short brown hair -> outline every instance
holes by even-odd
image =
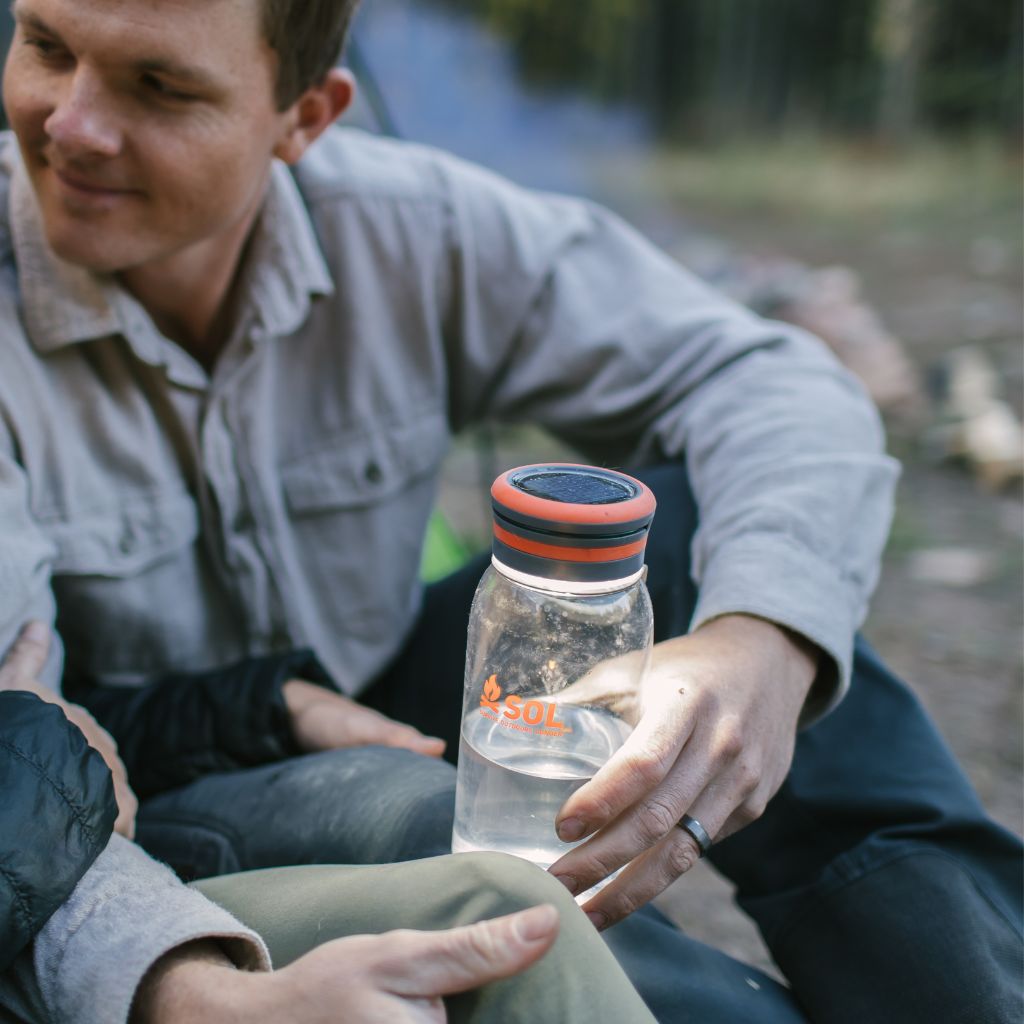
[[[280,110],[286,109],[308,88],[321,80],[340,58],[350,24],[360,0],[261,0],[263,31],[265,39],[278,56],[279,63],[276,87],[276,99]]]

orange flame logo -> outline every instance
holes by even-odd
[[[498,701],[501,695],[501,688],[496,679],[496,674],[492,674],[485,682],[483,688],[483,693],[481,697],[481,707],[486,707],[497,713],[498,709]]]

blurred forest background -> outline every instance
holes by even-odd
[[[843,133],[901,144],[922,131],[989,130],[1011,139],[1020,139],[1022,5],[1016,0],[835,0],[827,4],[795,0],[449,0],[455,6],[479,16],[496,31],[515,42],[517,60],[526,81],[543,85],[581,84],[601,99],[636,101],[652,113],[662,136],[694,142],[732,139],[738,131],[762,136],[781,131]]]

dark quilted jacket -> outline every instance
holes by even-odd
[[[60,708],[24,691],[4,691],[0,693],[0,972],[4,971],[65,899],[107,844],[117,813],[111,774],[99,754],[88,746],[82,733],[68,721]]]

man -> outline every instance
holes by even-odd
[[[440,460],[451,432],[481,417],[539,421],[602,462],[684,461],[699,515],[692,546],[696,595],[687,594],[694,512],[679,469],[660,487],[662,544],[649,549],[659,628],[647,709],[629,744],[558,816],[563,839],[590,838],[552,868],[574,893],[628,864],[584,909],[608,937],[663,1017],[679,1016],[679,972],[694,992],[713,991],[704,1018],[743,1016],[744,968],[706,955],[636,911],[705,852],[731,876],[809,1012],[858,1019],[906,999],[907,954],[922,904],[977,938],[946,957],[932,999],[946,1011],[980,969],[994,1006],[1016,997],[988,953],[1019,948],[1014,912],[1019,846],[988,822],[911,698],[853,638],[875,580],[896,469],[882,453],[879,422],[857,386],[811,338],[750,316],[708,291],[605,212],[575,201],[531,195],[440,154],[328,129],[352,99],[352,80],[333,66],[353,4],[342,2],[17,0],[18,30],[5,76],[5,103],[19,145],[5,150],[11,227],[2,390],[5,603],[0,618],[7,639],[28,617],[57,618],[70,679],[129,687],[173,671],[198,671],[287,649],[312,647],[330,678],[364,704],[442,736],[423,736],[299,678],[282,700],[298,747],[323,755],[199,781],[142,803],[139,838],[172,859],[186,823],[203,830],[216,870],[339,857],[348,829],[317,826],[335,811],[314,794],[356,792],[349,767],[368,775],[365,744],[383,742],[433,756],[457,733],[459,675],[424,658],[439,605],[464,607],[465,575],[421,605],[415,570]],[[870,991],[856,979],[869,935],[889,976]],[[675,974],[643,979],[643,950],[674,949]],[[396,779],[441,776],[396,757]],[[789,771],[799,723],[801,752]]]

